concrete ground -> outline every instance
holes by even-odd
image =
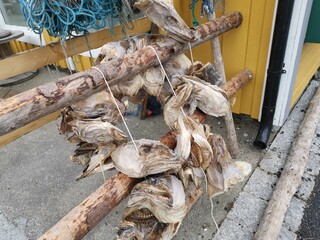
[[[67,157],[73,152],[74,146],[68,143],[57,131],[57,121],[54,121],[24,136],[0,149],[0,240],[15,239],[34,239],[38,237],[51,227],[103,183],[103,178],[100,174],[78,181],[74,179],[82,172],[82,167],[70,162]],[[259,204],[265,205],[267,196],[271,191],[279,170],[262,179],[272,187],[257,199],[252,188],[259,186],[261,179],[257,174],[261,173],[265,177],[261,163],[266,162],[273,162],[275,158],[284,159],[289,150],[291,141],[294,137],[294,131],[292,127],[297,127],[304,113],[299,110],[295,111],[299,119],[289,126],[285,125],[279,132],[268,151],[257,150],[252,144],[259,125],[257,121],[243,115],[234,115],[235,122],[241,153],[240,159],[252,163],[254,173],[248,182],[244,181],[234,189],[213,199],[215,220],[221,225],[220,230],[215,239],[250,239],[255,229],[262,208]],[[210,214],[210,201],[204,194],[184,221],[175,239],[213,239],[215,235],[216,229]],[[144,138],[158,139],[169,130],[164,123],[162,116],[152,117],[142,120],[135,116],[131,116],[126,119],[135,139]],[[84,239],[115,239],[117,228],[127,200],[125,200],[116,208],[95,228]],[[27,89],[52,80],[45,67],[36,78],[13,87],[17,93]],[[213,127],[213,131],[225,136],[223,119],[210,118],[208,123]],[[244,209],[254,209],[253,219],[243,218],[247,213],[240,211]],[[303,193],[303,197],[297,198],[298,204],[302,198],[307,200],[313,188],[308,187],[307,193]],[[313,182],[307,179],[315,179],[317,172],[307,172],[308,176],[304,182]],[[53,78],[60,77],[63,73],[52,72]],[[319,145],[315,145],[312,152],[319,152]],[[241,225],[236,221],[246,221]],[[227,232],[235,234],[228,237]],[[303,106],[307,105],[307,100],[304,101]],[[108,175],[115,174],[115,170]]]

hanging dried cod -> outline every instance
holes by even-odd
[[[174,176],[168,175],[166,176],[152,177],[136,185],[132,191],[125,211],[122,218],[122,223],[119,232],[119,239],[171,239],[178,229],[187,212],[185,191],[181,182]]]
[[[217,86],[221,81],[221,77],[217,74],[213,65],[209,63],[203,65],[200,61],[193,64],[183,53],[161,65],[153,66],[129,79],[119,82],[111,87],[112,92],[117,99],[116,105],[112,102],[109,94],[105,92],[94,95],[87,99],[72,105],[63,111],[63,117],[60,127],[60,131],[68,136],[70,142],[77,143],[78,147],[71,159],[82,164],[86,164],[85,170],[77,179],[83,178],[93,174],[114,168],[132,178],[147,178],[134,187],[129,198],[126,210],[123,215],[118,239],[154,240],[159,239],[171,239],[177,232],[181,223],[187,212],[187,194],[190,187],[200,189],[206,177],[208,197],[213,197],[228,190],[245,177],[251,170],[250,164],[239,161],[233,161],[221,136],[213,134],[208,126],[201,124],[189,117],[197,108],[209,115],[217,117],[226,115],[230,110],[230,106],[224,91]],[[157,97],[164,105],[164,118],[166,123],[176,136],[177,144],[173,151],[158,141],[144,139],[128,141],[126,134],[111,124],[120,122],[120,114],[115,107],[119,104],[122,114],[125,108],[121,100],[125,96],[131,101],[139,103],[147,93]],[[191,42],[200,36],[198,31],[189,28],[176,13],[165,19],[160,13],[174,7],[164,0],[140,0],[135,4],[139,9],[143,9],[147,15],[157,20],[158,25],[168,31],[170,36],[180,42]],[[159,35],[142,35],[128,38],[116,43],[112,42],[104,45],[97,59],[96,64],[112,61],[122,61],[125,54],[132,53],[142,48],[152,48],[152,44],[157,42],[163,37]]]
[[[180,75],[174,75],[174,81],[178,83],[182,83],[176,89],[176,95],[173,95],[164,106],[164,118],[166,122],[170,129],[174,129],[174,125],[177,120],[179,116],[184,115],[188,116],[192,114],[197,107],[206,114],[217,117],[226,115],[230,108],[229,102],[226,98],[225,93],[222,89],[216,86],[202,80],[194,76]]]
[[[207,170],[206,169],[206,174],[208,179],[207,190],[209,197],[213,197],[223,193],[229,190],[233,187],[238,183],[244,180],[244,179],[251,171],[251,164],[243,161],[234,161],[231,156],[226,147],[225,142],[221,136],[217,134],[209,134],[208,139],[212,147],[213,153],[213,157],[211,162]]]
[[[166,172],[167,171],[173,172],[177,172],[181,168],[182,162],[177,156],[174,152],[164,145],[157,141],[145,139],[141,139],[133,141],[129,142],[118,147],[111,153],[111,157],[114,164],[117,169],[128,176],[134,178],[140,178],[145,177],[149,175]]]

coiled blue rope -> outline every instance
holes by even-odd
[[[45,28],[52,37],[62,37],[62,39],[66,39],[66,37],[76,35],[82,35],[90,29],[101,29],[106,27],[107,23],[109,23],[110,29],[112,31],[114,24],[113,18],[118,18],[121,13],[122,4],[122,0],[42,0],[19,0],[22,6],[22,12],[26,20],[28,25],[36,34],[41,34]]]

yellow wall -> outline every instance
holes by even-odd
[[[254,78],[244,89],[237,94],[237,101],[233,108],[233,112],[247,114],[256,119],[259,117],[260,104],[265,73],[268,56],[268,51],[274,11],[275,0],[225,0],[225,5],[219,8],[224,8],[226,14],[236,11],[240,11],[243,15],[243,21],[241,26],[224,34],[221,38],[222,51],[225,67],[227,79],[229,79],[241,70],[246,67],[253,71]],[[207,43],[195,48],[193,52],[195,60],[199,60],[204,62],[211,61],[212,57],[208,50],[212,47]],[[184,20],[192,27],[192,16],[189,4],[185,4],[185,1],[181,1],[176,0],[175,3],[177,9]],[[197,20],[204,23],[205,19],[200,19],[200,0],[197,4]]]

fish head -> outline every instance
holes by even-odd
[[[168,206],[172,206],[173,202],[172,193],[172,189],[170,185],[171,181],[170,180],[170,176],[163,176],[159,177],[152,177],[142,182],[137,184],[134,188],[131,193],[134,197],[138,197],[143,196],[144,198],[148,198],[153,200],[154,201],[159,202],[159,204]]]
[[[125,209],[122,219],[122,224],[118,232],[118,240],[126,240],[130,239],[132,240],[153,239],[158,239],[159,234],[162,232],[166,225],[163,223],[159,222],[149,209],[145,208],[133,208],[129,207]]]
[[[181,161],[174,152],[163,144],[158,141],[149,140],[145,142],[141,141],[138,148],[139,152],[139,157],[143,160],[144,164],[143,171],[153,173],[153,174],[163,172],[170,170],[174,171],[174,172],[178,171],[181,167],[182,162]]]

